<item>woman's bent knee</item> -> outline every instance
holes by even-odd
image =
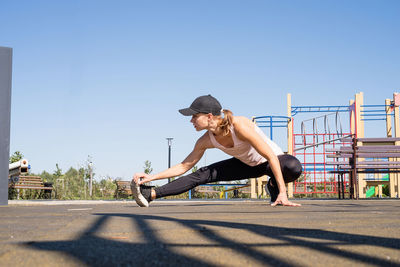
[[[282,170],[284,177],[285,182],[291,182],[299,178],[303,171],[302,166],[299,160],[295,157],[291,155],[285,155],[285,158],[283,164],[283,170]]]
[[[295,160],[293,160],[291,164],[290,169],[292,173],[292,176],[296,179],[301,175],[303,170],[302,167],[302,166],[299,160],[297,159]]]

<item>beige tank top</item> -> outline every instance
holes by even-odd
[[[242,141],[238,139],[235,133],[233,125],[231,128],[231,133],[234,145],[231,149],[223,146],[216,140],[214,135],[210,131],[208,132],[213,146],[238,159],[250,166],[255,166],[263,163],[267,161],[266,159],[257,152],[255,148],[250,145],[250,143]],[[280,155],[284,154],[280,147],[264,134],[262,130],[256,125],[254,125],[256,131],[270,147],[276,155]]]

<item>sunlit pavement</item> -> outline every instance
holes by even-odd
[[[267,201],[196,201],[154,201],[149,208],[141,208],[131,201],[10,201],[8,206],[0,206],[0,266],[216,266],[379,266],[400,265],[400,200],[299,200],[303,207],[270,207]]]

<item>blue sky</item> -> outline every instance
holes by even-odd
[[[15,1],[1,0],[0,5],[0,46],[13,47],[13,80],[11,134],[11,153],[19,149],[30,161],[33,172],[53,171],[57,162],[63,170],[83,164],[90,154],[98,179],[107,176],[129,179],[135,172],[142,171],[145,159],[151,161],[155,172],[163,170],[167,165],[167,137],[173,137],[172,164],[178,163],[189,153],[200,134],[194,131],[187,117],[180,116],[177,110],[190,104],[195,97],[209,93],[218,98],[224,107],[232,110],[234,114],[248,117],[266,115],[286,115],[286,94],[291,92],[293,105],[347,105],[356,92],[364,92],[366,104],[384,104],[384,98],[392,98],[393,92],[400,91],[400,1],[148,1]],[[226,158],[220,151],[208,151],[200,166]],[[382,124],[372,124],[376,135],[385,134]],[[281,146],[285,146],[286,132],[274,137]]]

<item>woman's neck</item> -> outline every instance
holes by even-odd
[[[219,124],[221,120],[212,120],[209,122],[208,129],[208,130],[216,136],[222,135],[222,131],[220,127],[219,128]]]

